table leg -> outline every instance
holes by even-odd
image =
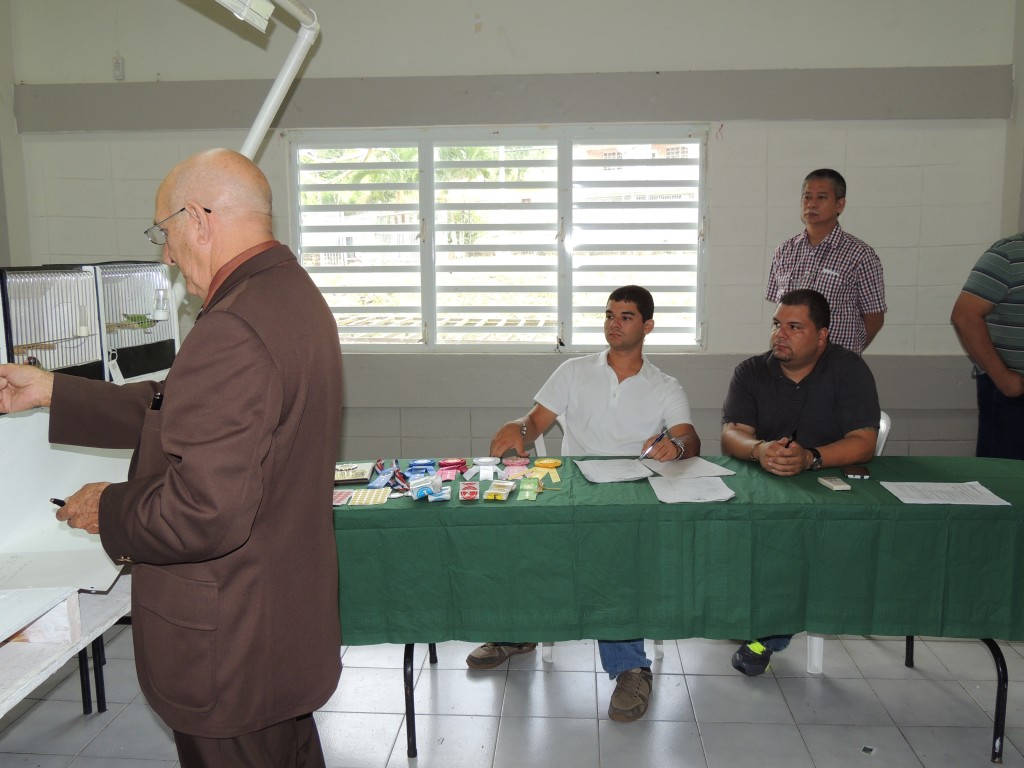
[[[992,754],[991,761],[998,764],[1003,763],[1003,746],[1005,723],[1006,706],[1008,691],[1008,674],[1004,656],[995,641],[984,637],[981,641],[986,645],[992,654],[997,669],[997,688],[994,721]]]
[[[78,654],[80,679],[83,707],[83,714],[88,715],[92,713],[92,708],[91,691],[88,668],[88,656],[87,649],[83,648]]]
[[[909,635],[905,637],[905,666],[909,668],[914,668],[914,635]]]
[[[823,636],[815,634],[808,634],[806,638],[807,646],[807,672],[811,674],[820,674],[823,670]]]
[[[429,658],[429,662],[436,665],[438,660],[436,650],[436,644],[432,643],[428,644]]]
[[[105,648],[103,641],[103,637],[102,634],[96,639],[100,640],[99,647],[99,653],[100,663],[103,665],[106,665]],[[95,662],[95,656],[94,658],[94,664]]]
[[[104,712],[108,709],[105,694],[105,685],[103,668],[105,664],[105,653],[103,643],[103,638],[101,633],[92,643],[94,674],[96,690],[97,712]]]
[[[403,668],[404,672],[404,679],[406,714],[407,738],[407,756],[414,759],[417,755],[415,720],[414,691],[413,665],[414,643],[407,643],[405,647]]]

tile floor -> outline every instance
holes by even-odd
[[[995,669],[987,649],[976,641],[925,639],[916,643],[916,668],[904,668],[902,638],[827,637],[824,675],[805,673],[805,637],[798,634],[789,650],[776,656],[767,676],[745,679],[728,666],[734,643],[696,639],[665,642],[665,658],[655,663],[655,687],[650,710],[644,719],[628,726],[607,720],[606,707],[613,685],[601,671],[595,642],[558,642],[552,664],[543,664],[538,653],[513,658],[510,666],[487,672],[467,672],[463,659],[474,645],[455,641],[438,646],[439,664],[428,665],[425,646],[417,646],[416,706],[419,758],[407,759],[400,645],[343,648],[345,666],[337,692],[316,715],[329,766],[359,768],[546,768],[747,768],[967,768],[988,766],[995,690]],[[107,713],[82,716],[76,664],[68,666],[0,721],[0,768],[171,768],[177,766],[171,734],[153,714],[140,694],[133,667],[130,628],[115,627],[108,635],[106,676],[109,707]],[[1024,644],[1003,643],[1010,679],[1004,765],[1024,768]]]

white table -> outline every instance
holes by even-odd
[[[60,613],[63,605],[78,602],[79,631],[70,631],[63,636],[48,637],[46,632],[38,633],[44,640],[29,642],[8,642],[0,647],[0,716],[4,715],[36,688],[60,669],[69,660],[80,653],[80,665],[87,646],[93,643],[94,665],[100,711],[105,709],[102,676],[102,634],[130,611],[131,576],[122,574],[107,593],[78,592],[68,589],[36,590],[13,590],[6,594],[12,608],[4,613],[3,627],[23,620],[33,624],[49,616],[52,622],[54,610]],[[88,698],[88,678],[83,666],[83,695]],[[5,641],[10,637],[10,631],[2,629]],[[91,712],[91,699],[82,702]],[[30,595],[10,594],[19,592],[39,593]],[[18,624],[15,631],[26,624]]]

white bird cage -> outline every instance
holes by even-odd
[[[173,361],[179,346],[177,315],[173,300],[171,279],[166,265],[152,262],[118,262],[95,265],[100,305],[100,316],[104,333],[103,337],[104,353],[111,380],[120,382],[164,378]]]
[[[7,362],[35,365],[43,369],[98,379],[106,378],[99,328],[98,298],[93,268],[86,266],[69,267],[9,268],[0,270],[0,289],[3,299],[4,328]]]

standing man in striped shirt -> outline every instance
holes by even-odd
[[[886,309],[882,266],[878,256],[869,245],[845,232],[837,221],[846,204],[846,182],[842,175],[831,169],[817,169],[805,177],[802,189],[802,219],[806,230],[779,245],[772,259],[765,299],[775,305],[785,293],[798,289],[813,289],[824,295],[830,306],[832,321],[830,340],[859,354],[869,345],[882,326]]]
[[[951,320],[961,343],[975,367],[979,419],[976,456],[1024,459],[1024,231],[993,244],[980,258],[973,268],[952,310]]]

